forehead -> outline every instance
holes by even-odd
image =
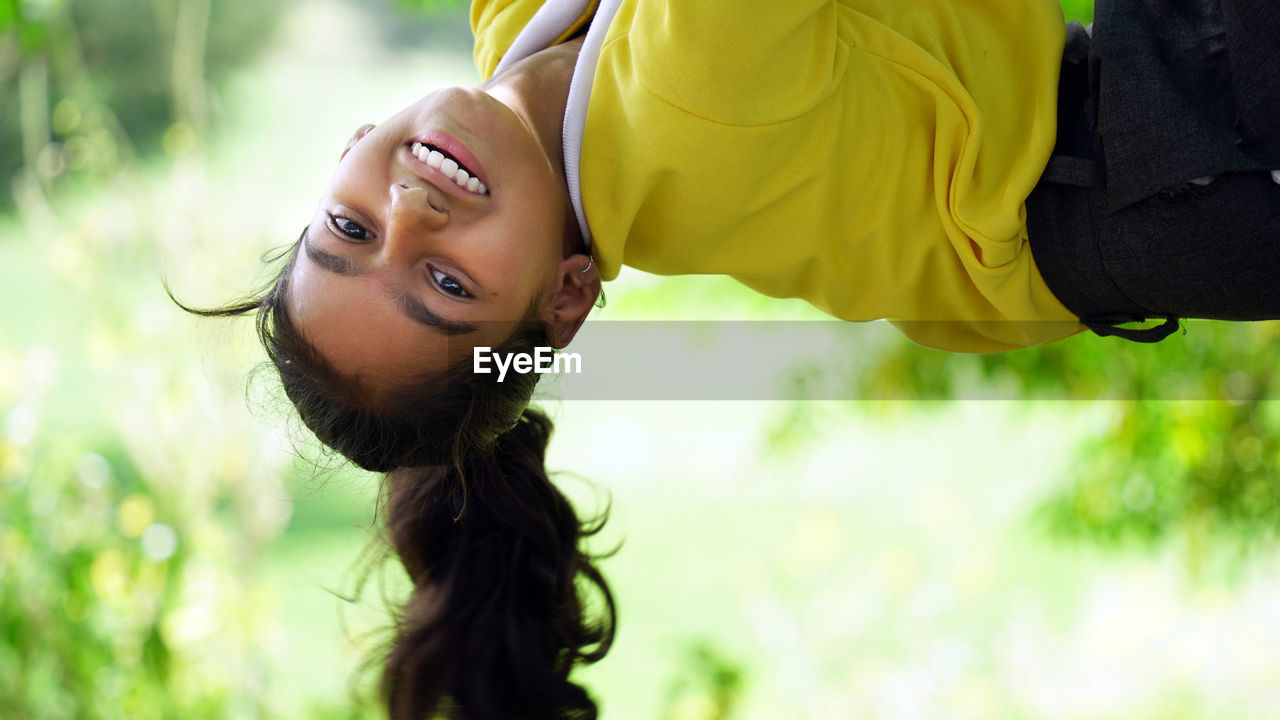
[[[458,351],[450,346],[460,346],[468,341],[431,332],[405,316],[382,274],[372,273],[362,276],[344,276],[319,267],[303,252],[298,254],[286,291],[285,304],[293,323],[303,337],[340,373],[364,376],[373,380],[380,378],[403,380],[425,373],[440,372],[447,368],[450,356]]]

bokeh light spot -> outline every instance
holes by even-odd
[[[104,487],[111,479],[112,473],[110,463],[101,454],[94,452],[86,452],[81,458],[77,467],[77,476],[82,486],[92,489],[98,489]]]
[[[117,508],[117,524],[122,534],[128,538],[138,538],[155,520],[155,507],[151,500],[145,496],[134,494],[123,500]]]
[[[1262,442],[1256,435],[1247,435],[1237,443],[1235,450],[1235,456],[1240,469],[1246,472],[1252,472],[1261,467],[1263,447]]]
[[[171,526],[163,523],[153,523],[142,533],[141,542],[144,554],[149,558],[157,562],[166,560],[173,555],[177,547],[178,539],[176,532]]]
[[[28,444],[36,437],[39,427],[39,420],[35,412],[29,406],[21,405],[11,410],[5,421],[5,436],[9,443],[16,446],[23,446]]]
[[[99,553],[94,559],[90,567],[90,583],[96,595],[103,600],[108,600],[120,596],[126,587],[127,581],[128,564],[125,556],[120,550],[112,548]]]

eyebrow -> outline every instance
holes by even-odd
[[[473,323],[451,320],[436,313],[413,294],[401,291],[397,293],[397,300],[402,311],[411,319],[420,324],[450,336],[466,334],[477,330],[477,326]],[[362,274],[351,260],[327,252],[315,246],[308,231],[303,238],[303,248],[309,259],[322,268],[336,274],[352,277]]]

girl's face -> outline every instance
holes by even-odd
[[[562,347],[590,308],[600,283],[583,254],[564,256],[564,240],[572,212],[563,180],[527,121],[481,89],[458,87],[437,91],[376,127],[364,126],[351,138],[304,237],[289,280],[287,302],[289,314],[302,333],[337,371],[360,376],[376,394],[466,359],[476,345],[498,346],[532,312],[552,327],[552,343]]]

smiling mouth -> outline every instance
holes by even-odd
[[[431,167],[438,170],[447,177],[451,179],[461,188],[477,195],[488,195],[488,187],[469,169],[463,165],[454,157],[437,146],[414,141],[410,146],[410,150],[417,158]]]

